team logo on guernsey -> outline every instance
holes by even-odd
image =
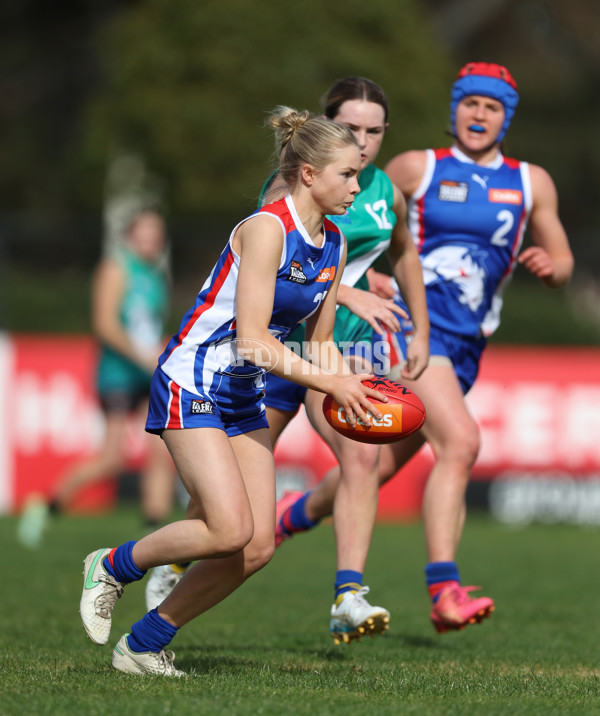
[[[293,282],[301,284],[306,284],[307,278],[304,272],[302,264],[296,261],[291,261],[289,272],[287,279]]]
[[[316,279],[317,282],[326,282],[334,279],[336,267],[332,266],[329,268],[322,269],[319,275]]]
[[[522,202],[523,196],[521,190],[509,189],[489,189],[488,194],[488,198],[490,202],[520,205]]]
[[[190,414],[214,414],[214,406],[210,401],[193,400],[191,401]]]
[[[448,201],[452,202],[463,203],[467,201],[468,193],[468,183],[448,180],[441,180],[439,188],[438,199],[442,201]]]

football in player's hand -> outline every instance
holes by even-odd
[[[363,381],[364,385],[381,393],[388,398],[388,402],[381,402],[374,398],[369,397],[369,401],[376,406],[383,417],[378,421],[369,413],[371,424],[366,426],[357,416],[355,429],[347,421],[344,408],[337,403],[330,395],[326,395],[323,402],[323,412],[328,423],[337,431],[347,437],[361,442],[374,443],[391,443],[406,437],[420,429],[425,421],[426,413],[424,405],[417,395],[401,384],[386,378],[374,378]]]

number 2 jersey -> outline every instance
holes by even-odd
[[[408,202],[409,227],[418,249],[423,270],[429,315],[431,324],[445,331],[470,337],[488,337],[499,325],[503,292],[512,275],[532,205],[529,164],[499,155],[491,164],[484,166],[476,164],[456,148],[447,149],[427,150],[427,165],[421,184]]]
[[[168,377],[184,389],[203,398],[216,400],[219,409],[225,412],[233,411],[249,397],[248,391],[259,395],[262,389],[264,371],[240,358],[235,348],[236,330],[236,292],[240,258],[232,249],[232,239],[241,222],[233,230],[228,243],[197,297],[195,303],[182,320],[179,332],[171,339],[159,361],[159,366]],[[321,248],[315,245],[298,217],[292,198],[288,197],[264,206],[252,215],[264,214],[275,217],[280,224],[284,235],[283,251],[276,278],[273,310],[269,325],[269,332],[283,342],[293,329],[317,310],[330,288],[343,254],[344,236],[330,220],[324,220],[324,240]],[[262,287],[257,284],[254,290],[261,291]]]

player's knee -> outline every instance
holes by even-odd
[[[455,432],[452,438],[445,443],[443,451],[448,459],[459,464],[469,470],[474,464],[478,456],[480,448],[480,434],[477,425],[474,423],[463,427]]]
[[[242,516],[238,519],[225,519],[217,524],[213,523],[207,525],[212,536],[212,540],[214,544],[216,552],[222,556],[229,556],[237,553],[246,548],[253,538],[254,532],[254,526],[251,516],[246,519]]]
[[[351,470],[356,470],[360,473],[370,472],[378,468],[379,448],[375,445],[356,443],[355,445],[345,446],[344,453],[341,457],[340,463],[344,471]]]
[[[264,567],[272,559],[275,549],[274,536],[268,538],[256,539],[248,546],[244,554],[245,566],[248,575],[253,574]]]

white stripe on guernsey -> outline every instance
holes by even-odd
[[[383,240],[376,245],[372,250],[348,263],[345,268],[342,276],[341,283],[347,286],[354,286],[360,278],[364,275],[366,271],[371,265],[389,246],[391,240]]]
[[[466,164],[476,165],[482,168],[499,169],[502,165],[504,161],[504,157],[502,153],[498,151],[493,160],[486,164],[479,164],[463,152],[454,144],[450,149],[450,153],[458,160]]]
[[[424,195],[430,184],[435,168],[436,162],[434,149],[426,149],[426,165],[424,173],[420,183],[417,189],[411,197],[411,201],[416,201]]]
[[[190,393],[199,394],[194,379],[194,370],[198,346],[208,342],[216,330],[230,322],[235,315],[235,302],[239,259],[235,259],[216,297],[212,306],[203,312],[199,318],[192,326],[180,345],[175,348],[162,367],[165,374]]]
[[[524,202],[527,215],[528,220],[532,207],[532,192],[530,176],[529,163],[525,162],[520,162],[520,169],[524,195]]]
[[[407,221],[409,230],[416,245],[419,246],[421,226],[418,201],[424,196],[430,185],[436,165],[435,152],[431,149],[426,149],[426,165],[424,173],[420,183],[417,189],[409,199],[407,203]]]

